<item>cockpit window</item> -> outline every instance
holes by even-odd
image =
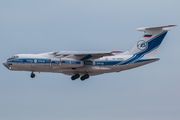
[[[12,57],[8,59],[8,60],[20,58],[17,56],[12,56]]]
[[[11,59],[17,59],[19,57],[17,56],[12,56]]]

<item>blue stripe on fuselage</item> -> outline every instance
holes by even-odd
[[[123,62],[121,61],[84,61],[84,65],[87,66],[112,66],[118,64],[119,62]]]
[[[121,65],[125,65],[129,63],[130,63],[136,59],[137,59],[142,56],[137,56],[137,55],[132,58],[134,59],[128,59],[130,60],[125,62],[123,61],[84,61],[84,65],[87,66],[108,66]],[[11,63],[26,64],[50,64],[50,59],[32,59],[34,58],[23,59],[17,58],[19,59],[8,60],[7,63]],[[63,64],[81,64],[81,62],[79,61],[74,61],[65,60],[61,61],[62,63]],[[139,60],[134,63],[136,63],[145,62],[154,60],[158,60],[156,59],[147,59],[143,60]],[[52,61],[52,64],[60,64],[60,61],[54,61],[56,60]]]
[[[85,61],[84,64],[86,66],[112,66],[116,65],[114,66],[121,65],[126,65],[127,63],[126,62],[122,63],[124,61]],[[148,62],[146,61],[160,60],[158,59],[146,59],[142,60],[138,60],[133,63]],[[138,56],[136,57],[135,58],[130,60],[129,62],[128,60],[129,64],[131,60],[132,61],[134,61],[134,59],[136,59],[142,56]]]
[[[8,60],[7,63],[16,63],[31,64],[50,64],[50,59],[43,59],[29,58],[22,58],[24,59],[19,58],[18,59]],[[81,62],[79,61],[66,60],[62,60],[61,63],[64,64],[81,64]],[[60,64],[60,61],[53,60],[52,63],[53,64]]]
[[[23,58],[20,58],[16,59],[8,60],[7,63],[19,63],[30,64],[34,63],[39,64],[45,64],[50,63],[50,59],[41,59],[29,58],[25,58],[21,59]]]

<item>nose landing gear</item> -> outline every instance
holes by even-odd
[[[32,79],[33,77],[34,79],[35,75],[32,71],[31,76]]]

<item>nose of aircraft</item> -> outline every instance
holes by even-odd
[[[2,65],[7,66],[7,60],[2,63],[4,64]]]
[[[10,67],[7,63],[7,60],[3,62],[3,64],[6,68],[10,69]]]

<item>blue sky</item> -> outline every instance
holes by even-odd
[[[97,120],[101,119],[106,120],[118,120],[122,119],[127,120],[152,120],[180,120],[180,97],[179,93],[180,89],[179,62],[180,41],[178,36],[180,29],[178,25],[177,27],[171,28],[156,54],[160,57],[160,61],[137,68],[117,73],[111,73],[93,77],[83,82],[79,80],[73,81],[66,75],[55,73],[36,73],[36,77],[33,79],[30,78],[30,72],[21,72],[9,71],[2,64],[0,68],[0,119],[5,120],[72,120],[77,120],[81,119],[86,120]],[[136,31],[136,28],[157,26],[173,24],[180,25],[180,18],[179,14],[180,8],[180,0],[175,0],[171,1],[167,0],[134,0],[92,0],[88,1],[80,0],[68,0],[64,1],[58,0],[33,0],[29,1],[17,0],[0,0],[0,41],[1,54],[0,61],[2,62],[13,55],[19,53],[39,53],[64,50],[74,51],[108,51],[119,50],[124,51],[128,50],[136,43],[143,33]]]

